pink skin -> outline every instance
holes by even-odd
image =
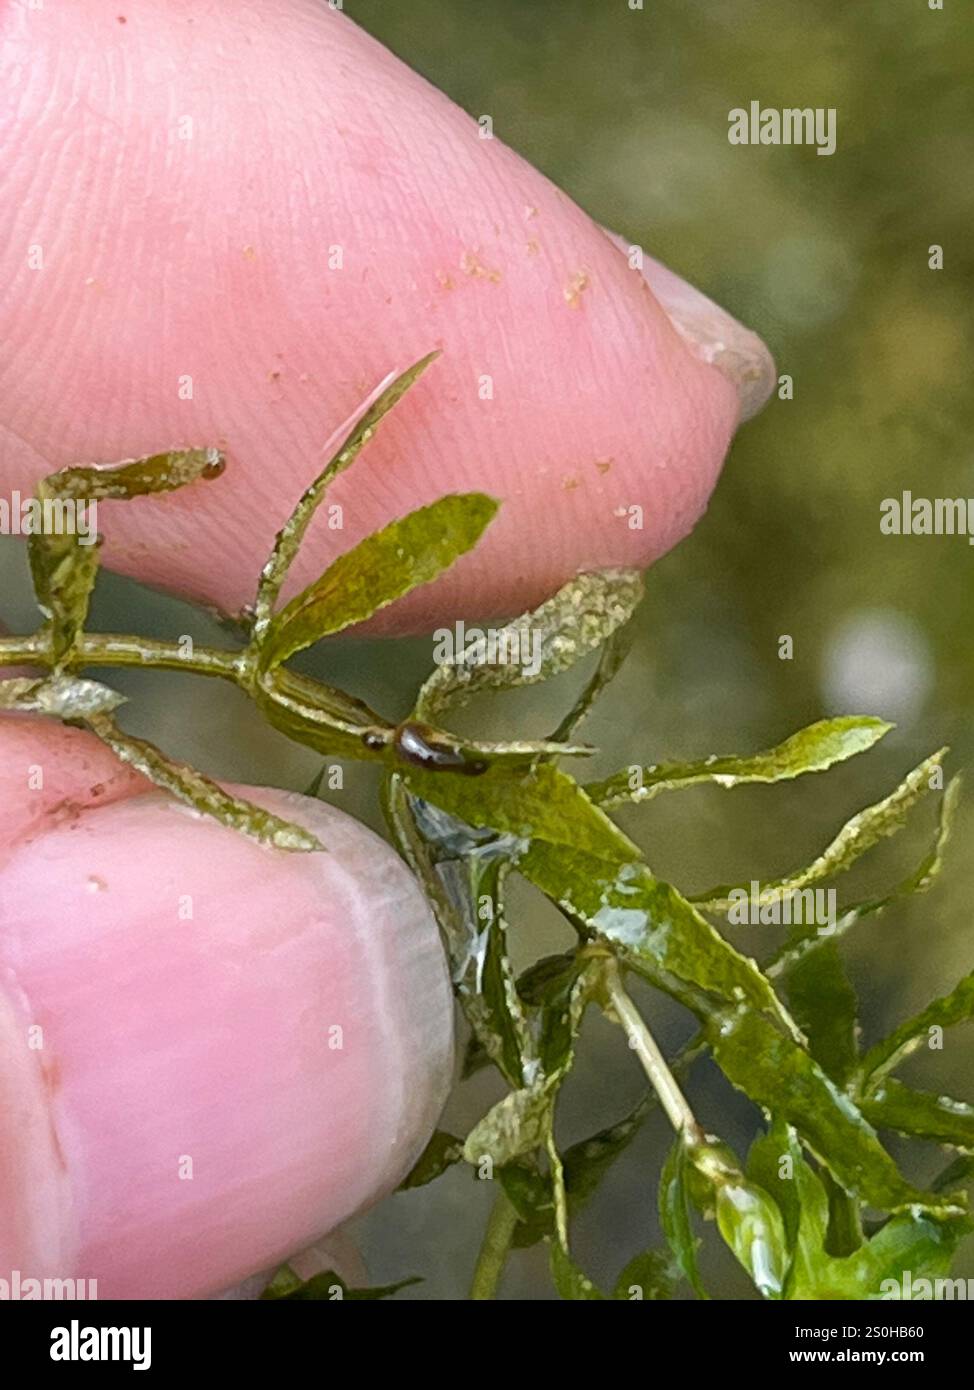
[[[108,566],[233,612],[252,599],[258,569],[288,508],[322,464],[327,440],[381,378],[439,346],[444,354],[332,493],[345,510],[342,531],[317,523],[294,579],[306,583],[336,554],[391,519],[453,490],[484,489],[505,503],[482,545],[435,585],[399,603],[382,627],[418,630],[444,618],[506,615],[537,602],[582,567],[649,564],[688,532],[704,509],[739,417],[760,407],[775,377],[764,346],[683,282],[648,259],[641,275],[598,226],[545,178],[323,0],[198,5],[187,0],[82,0],[30,9],[27,0],[0,0],[0,156],[6,178],[1,216],[0,488],[27,490],[40,475],[73,461],[114,461],[178,445],[223,444],[230,464],[221,482],[178,496],[103,506]],[[192,377],[192,399],[181,399],[180,382]]]
[[[264,848],[189,811],[124,770],[90,736],[30,719],[0,718],[0,791],[5,811],[0,867],[0,1277],[96,1278],[99,1297],[195,1297],[219,1291],[299,1251],[396,1185],[421,1151],[447,1094],[452,1067],[452,999],[437,931],[417,884],[388,846],[347,815],[292,793],[241,788],[252,799],[315,830],[329,852],[294,856]]]

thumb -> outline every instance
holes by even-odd
[[[773,366],[763,345],[661,268],[640,273],[592,220],[535,170],[323,0],[271,0],[259,6],[197,6],[186,0],[97,0],[38,9],[10,0],[0,9],[0,155],[8,172],[0,235],[0,274],[8,288],[0,319],[9,350],[0,369],[0,487],[26,489],[43,473],[76,461],[113,461],[179,445],[221,444],[230,464],[217,489],[112,508],[103,559],[111,568],[234,612],[252,599],[257,572],[289,507],[322,465],[322,446],[380,379],[440,346],[444,356],[388,420],[363,461],[333,486],[343,529],[313,528],[294,580],[308,583],[333,556],[392,518],[453,490],[484,489],[505,504],[483,543],[430,589],[407,597],[390,616],[396,628],[418,628],[439,617],[508,615],[538,601],[582,567],[649,564],[688,532],[705,506],[737,422],[767,397]]]
[[[111,756],[90,734],[31,719],[0,717],[0,785],[4,809],[0,880],[0,1270],[21,1270],[26,1279],[93,1279],[102,1298],[188,1298],[219,1292],[285,1260],[393,1189],[420,1155],[446,1097],[452,1068],[453,997],[435,924],[418,883],[387,844],[341,811],[295,794],[264,789],[238,789],[262,806],[313,829],[329,852],[303,855],[272,852],[148,789],[137,775],[111,768]],[[297,1260],[298,1272],[315,1270],[311,1254]],[[358,1273],[347,1251],[340,1267]]]

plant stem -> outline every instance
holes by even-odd
[[[79,640],[71,661],[71,666],[150,667],[188,671],[195,674],[225,679],[240,684],[243,678],[243,667],[240,654],[232,651],[195,646],[188,652],[180,643],[115,634],[85,634]],[[0,665],[32,665],[46,667],[50,665],[48,643],[42,633],[27,637],[0,637]]]
[[[689,1141],[702,1140],[702,1132],[691,1109],[653,1036],[625,988],[618,962],[612,958],[605,963],[603,976],[607,997],[613,1012],[626,1034],[674,1129]]]
[[[470,1296],[472,1301],[488,1301],[495,1298],[498,1284],[510,1249],[511,1242],[518,1220],[516,1210],[502,1189],[498,1189],[475,1269]]]

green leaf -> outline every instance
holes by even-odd
[[[860,1102],[864,1115],[875,1127],[890,1129],[909,1136],[929,1140],[974,1153],[974,1106],[948,1097],[929,1094],[905,1085],[894,1078],[887,1078],[876,1090]]]
[[[495,1167],[502,1167],[541,1146],[544,1142],[552,1100],[551,1091],[547,1085],[522,1089],[508,1093],[471,1130],[464,1144],[464,1159],[475,1167],[485,1158],[490,1158]]]
[[[369,1288],[352,1288],[332,1270],[322,1272],[302,1283],[288,1266],[284,1266],[260,1296],[264,1301],[372,1301],[390,1298],[402,1289],[422,1282],[421,1278],[414,1276],[388,1285]]]
[[[399,1190],[406,1190],[427,1185],[433,1181],[449,1168],[463,1159],[463,1141],[448,1132],[436,1130],[430,1139],[424,1151],[407,1176],[400,1184]]]
[[[231,795],[206,776],[185,764],[174,761],[147,741],[122,733],[108,715],[95,715],[86,720],[87,725],[112,751],[121,762],[134,768],[154,784],[205,815],[264,844],[288,851],[321,851],[323,847],[315,836],[303,827],[286,821],[251,803]]]
[[[639,851],[600,809],[594,806],[576,781],[552,764],[525,767],[493,765],[482,776],[467,778],[410,768],[402,774],[410,793],[440,807],[470,827],[492,829],[524,841],[533,840],[547,841],[618,865],[639,858]]]
[[[573,919],[618,944],[623,962],[673,994],[699,1015],[718,1062],[733,1083],[766,1109],[778,1111],[799,1130],[811,1149],[826,1162],[845,1188],[887,1211],[917,1201],[941,1209],[947,1204],[914,1190],[903,1180],[873,1131],[849,1099],[825,1075],[794,1036],[785,1035],[790,1023],[768,982],[753,963],[732,950],[674,890],[654,879],[644,865],[627,865],[611,879],[597,861],[533,844],[519,862],[519,870],[563,907]]]
[[[974,1012],[974,970],[962,979],[949,994],[934,1001],[914,1017],[903,1023],[886,1039],[872,1047],[864,1056],[860,1070],[862,1089],[873,1089],[902,1061],[925,1042],[931,1029],[949,1027],[969,1020]]]
[[[961,1240],[973,1227],[967,1216],[939,1218],[923,1211],[895,1217],[852,1255],[838,1259],[822,1255],[799,1273],[788,1296],[797,1300],[872,1300],[894,1297],[933,1297],[933,1291],[918,1294],[919,1281],[939,1279],[948,1275],[953,1256]]]
[[[520,1005],[527,1008],[539,1008],[557,992],[563,979],[573,977],[579,970],[577,950],[541,959],[525,970],[515,983],[515,987]],[[467,1079],[490,1063],[491,1059],[480,1040],[474,1035],[469,1039],[465,1052],[461,1074],[461,1079]]]
[[[126,701],[126,696],[98,682],[68,675],[54,675],[45,679],[27,678],[11,678],[0,683],[0,709],[13,709],[25,712],[35,712],[67,720],[81,720],[95,715],[111,713]]]
[[[331,482],[353,463],[362,449],[372,438],[379,424],[440,354],[435,350],[399,375],[387,378],[378,389],[375,398],[349,431],[336,452],[304,493],[276,538],[271,554],[262,571],[255,603],[252,631],[254,641],[258,646],[263,641],[284,580]]]
[[[748,1274],[763,1297],[776,1299],[782,1296],[788,1266],[783,1221],[777,1206],[770,1196],[758,1186],[742,1180],[717,1184],[716,1209],[718,1226],[725,1242]]]
[[[959,1154],[951,1160],[938,1174],[931,1184],[931,1190],[938,1192],[950,1192],[968,1187],[974,1179],[974,1157],[966,1154]]]
[[[578,954],[574,972],[568,972],[547,992],[542,1010],[539,1049],[540,1060],[543,1074],[549,1081],[563,1078],[572,1065],[574,1048],[581,1026],[583,1015],[600,981],[601,961]]]
[[[430,582],[473,547],[497,512],[499,503],[481,493],[451,494],[390,524],[337,558],[316,581],[290,601],[270,622],[259,648],[259,662],[262,670],[275,667],[327,635],[334,634],[364,620],[417,587]]]
[[[44,681],[38,677],[12,677],[0,681],[0,710],[33,709],[36,693]]]
[[[611,635],[604,644],[596,669],[589,681],[552,735],[554,741],[568,740],[588,715],[600,696],[617,674],[630,652],[634,638],[634,629],[630,622]]]
[[[84,543],[75,526],[68,530],[62,510],[66,502],[88,504],[104,500],[126,500],[133,497],[172,491],[202,478],[217,478],[225,468],[225,456],[218,450],[210,448],[172,451],[107,467],[93,466],[67,468],[43,478],[36,489],[39,505],[54,518],[61,508],[60,521],[29,537],[28,555],[36,596],[50,635],[54,667],[59,671],[69,659],[86,622],[90,598],[99,568],[99,552],[94,536]]]
[[[383,786],[383,807],[395,845],[426,890],[446,947],[455,991],[484,1056],[495,1063],[511,1086],[518,1089],[534,1079],[530,1069],[525,1073],[525,1060],[533,1057],[527,1026],[506,960],[506,940],[498,874],[505,860],[503,842],[488,832],[475,832],[442,811],[410,798],[400,777],[396,775],[387,778]],[[481,887],[485,889],[491,909],[485,921],[480,911]]]
[[[957,1209],[954,1202],[914,1189],[903,1178],[873,1130],[849,1096],[840,1091],[809,1055],[765,1018],[744,1006],[712,1016],[704,1028],[717,1062],[729,1080],[768,1112],[773,1112],[793,1126],[810,1149],[847,1191],[885,1212],[921,1205],[939,1213],[953,1214]]]
[[[693,1235],[690,1210],[689,1171],[687,1146],[682,1135],[678,1135],[671,1149],[662,1171],[659,1187],[659,1214],[662,1230],[683,1274],[701,1299],[709,1298],[700,1278],[696,1254],[699,1242]]]
[[[680,789],[702,783],[711,783],[727,788],[754,783],[773,783],[796,778],[807,773],[824,771],[836,764],[869,749],[893,727],[881,719],[865,716],[846,716],[815,723],[792,735],[777,747],[754,755],[714,756],[698,762],[657,764],[639,769],[626,769],[601,782],[587,785],[586,789],[593,800],[606,808],[622,803],[648,801],[663,791]]]
[[[44,478],[39,486],[46,496],[78,500],[130,500],[135,497],[173,492],[198,480],[214,480],[222,475],[226,466],[226,456],[218,449],[209,447],[184,450],[174,450],[110,465],[92,465],[67,467]]]
[[[637,1255],[623,1268],[616,1281],[612,1295],[613,1299],[623,1301],[656,1301],[672,1299],[675,1289],[676,1277],[671,1259],[664,1251],[648,1250]]]
[[[263,673],[255,682],[252,693],[259,710],[272,726],[294,741],[328,757],[356,759],[380,763],[386,760],[386,750],[391,744],[396,729],[361,701],[282,666]]]
[[[612,866],[580,850],[534,841],[518,861],[517,870],[560,905],[572,920],[579,921],[590,931],[613,943],[622,961],[703,1014],[709,1005],[700,992],[729,1002],[744,998],[756,1008],[784,1017],[780,1002],[753,962],[735,951],[671,885],[655,878],[643,862]]]
[[[857,996],[848,978],[835,940],[826,939],[816,951],[805,953],[786,974],[788,996],[794,1017],[806,1036],[811,1054],[831,1079],[844,1087],[858,1064]]]
[[[550,1137],[551,1122],[558,1089],[571,1067],[582,1018],[598,979],[598,969],[595,962],[580,961],[578,974],[568,981],[543,1010],[539,1052],[540,1068],[533,1084],[510,1093],[494,1106],[469,1134],[464,1147],[464,1158],[475,1166],[487,1155],[498,1168],[506,1165],[546,1143]]]
[[[947,786],[941,800],[937,831],[931,847],[914,870],[891,891],[881,896],[846,908],[837,920],[834,931],[824,937],[815,926],[807,932],[796,934],[778,950],[764,968],[770,979],[784,974],[807,953],[818,950],[830,940],[837,941],[865,917],[879,915],[906,898],[927,891],[936,880],[942,868],[961,788],[961,779],[957,775]]]
[[[567,669],[606,640],[630,619],[644,592],[640,573],[632,570],[607,570],[580,574],[538,608],[505,626],[495,635],[492,649],[476,640],[437,667],[421,689],[415,711],[421,719],[438,719],[447,708],[461,704],[483,689],[501,690],[543,681]],[[523,660],[525,638],[528,644],[529,662]]]
[[[723,1238],[764,1298],[776,1299],[782,1296],[790,1260],[785,1224],[777,1203],[767,1191],[744,1174],[729,1147],[709,1136],[705,1141],[693,1141],[685,1144],[685,1163],[684,1190],[708,1213],[712,1210]]]
[[[601,1130],[588,1138],[570,1146],[564,1153],[563,1161],[569,1206],[574,1214],[592,1196],[611,1167],[636,1137],[646,1117],[654,1107],[655,1093],[647,1093],[623,1119]]]
[[[786,1298],[796,1282],[806,1283],[826,1259],[825,1244],[829,1223],[829,1200],[821,1180],[806,1161],[794,1130],[779,1119],[775,1119],[766,1133],[754,1141],[748,1155],[747,1175],[775,1201],[783,1221],[786,1245],[789,1252],[789,1267],[786,1285]]]
[[[539,1007],[557,998],[566,984],[577,976],[579,969],[579,953],[577,948],[571,951],[541,958],[526,969],[517,980],[518,995],[527,1006]]]
[[[554,1195],[550,1178],[540,1172],[534,1157],[522,1157],[498,1169],[497,1175],[519,1219],[511,1241],[513,1248],[525,1248],[554,1233]]]
[[[555,1238],[550,1241],[549,1255],[552,1278],[556,1289],[561,1299],[572,1301],[587,1301],[604,1300],[604,1296],[573,1260],[568,1252]]]
[[[882,840],[901,829],[910,811],[934,786],[934,770],[939,769],[948,750],[943,748],[923,761],[889,796],[860,812],[846,823],[827,848],[808,866],[784,879],[765,882],[760,893],[750,901],[763,906],[776,902],[795,892],[845,871],[864,853]],[[730,894],[749,891],[750,884],[720,886],[693,897],[692,901],[706,911],[725,912],[734,904]]]
[[[628,1115],[616,1123],[569,1147],[561,1156],[568,1212],[573,1218],[593,1195],[613,1164],[635,1138],[645,1118],[656,1106],[655,1092],[647,1092]],[[553,1232],[554,1198],[549,1181],[534,1169],[528,1174],[513,1171],[516,1165],[511,1165],[499,1174],[521,1218],[512,1243],[517,1248],[527,1248]]]
[[[821,1184],[827,1193],[828,1201],[828,1225],[824,1243],[826,1251],[833,1256],[842,1257],[852,1254],[863,1244],[863,1226],[861,1204],[856,1196],[846,1191],[827,1168],[822,1168],[820,1175]]]
[[[516,1086],[532,1083],[537,1064],[534,1045],[517,991],[508,953],[506,920],[503,901],[503,885],[507,867],[506,860],[472,854],[466,860],[462,892],[470,913],[479,922],[481,929],[474,960],[480,979],[470,979],[470,987],[478,989],[489,1016],[489,1024],[498,1042],[505,1076]]]

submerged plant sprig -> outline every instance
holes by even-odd
[[[119,692],[83,673],[89,668],[158,667],[229,681],[247,694],[272,726],[323,755],[382,764],[384,810],[395,844],[429,895],[470,1032],[464,1075],[493,1065],[508,1089],[466,1136],[437,1132],[403,1187],[421,1186],[460,1162],[496,1182],[496,1197],[470,1292],[476,1300],[495,1296],[510,1251],[547,1241],[553,1286],[564,1299],[669,1299],[684,1285],[706,1298],[697,1256],[699,1222],[711,1221],[763,1298],[877,1298],[907,1270],[942,1275],[971,1224],[960,1188],[974,1176],[974,1105],[915,1090],[892,1074],[931,1029],[957,1025],[974,1015],[971,977],[860,1055],[856,997],[839,952],[842,936],[936,881],[959,789],[943,780],[944,749],[923,760],[892,792],[848,821],[813,862],[781,879],[715,888],[691,898],[659,876],[609,812],[696,785],[769,785],[824,772],[872,748],[891,728],[881,719],[854,715],[819,721],[762,753],[633,765],[597,783],[577,781],[557,760],[593,751],[575,733],[626,659],[642,578],[628,569],[582,574],[501,633],[503,639],[529,629],[539,648],[530,667],[463,653],[435,668],[405,721],[386,720],[355,696],[292,670],[287,661],[432,580],[477,544],[498,506],[480,492],[447,496],[392,523],[338,557],[316,580],[281,601],[292,567],[331,481],[355,461],[387,414],[435,358],[434,354],[378,387],[280,529],[243,622],[245,641],[236,651],[86,631],[88,607],[98,568],[98,549],[62,535],[32,537],[29,558],[44,622],[30,637],[0,639],[0,663],[40,667],[41,675],[0,681],[0,709],[30,711],[85,726],[126,763],[200,812],[277,850],[313,851],[328,847],[118,727]],[[656,1194],[667,1249],[642,1251],[603,1292],[580,1267],[572,1250],[572,1222],[652,1113],[663,1112],[675,1134]],[[777,909],[841,875],[880,841],[899,832],[919,802],[943,790],[938,838],[921,863],[887,894],[846,906],[827,927],[797,924],[762,964],[739,951],[720,929],[742,897],[755,910]],[[590,1007],[620,1028],[649,1088],[628,1115],[564,1149],[558,1139],[558,1098],[575,1062]],[[472,696],[550,679],[590,656],[596,667],[549,739],[486,743],[453,734],[443,722]],[[41,500],[123,500],[218,478],[227,461],[214,449],[190,448],[106,468],[69,468],[41,482]],[[766,1128],[743,1161],[698,1121],[685,1086],[692,1064],[708,1051],[730,1082],[760,1109]],[[516,874],[538,889],[575,929],[575,947],[515,974],[506,887]],[[886,1129],[962,1154],[926,1189],[909,1182],[881,1140]],[[663,1054],[633,984],[668,994],[697,1021],[691,1041],[671,1060]],[[332,1297],[335,1275],[302,1282],[285,1266],[266,1296],[301,1301]],[[345,1290],[347,1298],[390,1297],[408,1279],[381,1289]]]
[[[461,739],[418,718],[399,723],[388,721],[353,696],[286,668],[287,660],[324,638],[361,622],[411,590],[436,578],[477,542],[497,511],[497,502],[480,493],[447,496],[396,521],[337,558],[318,579],[280,608],[280,594],[330,482],[353,463],[387,414],[438,356],[436,352],[381,384],[283,525],[259,580],[253,609],[244,616],[250,639],[240,651],[193,646],[122,634],[89,634],[85,627],[99,565],[98,545],[84,543],[77,531],[59,528],[30,536],[29,561],[43,624],[33,636],[0,639],[0,664],[34,665],[47,670],[45,678],[0,680],[0,708],[32,711],[85,725],[121,758],[159,786],[204,814],[277,848],[309,851],[323,848],[299,826],[276,822],[258,807],[223,792],[206,776],[175,762],[143,740],[128,739],[109,717],[124,699],[117,691],[79,675],[88,667],[135,666],[179,670],[230,681],[252,698],[269,722],[293,740],[332,756],[476,776],[552,754],[581,755],[592,751],[586,746],[551,740],[484,743]],[[37,497],[44,503],[93,503],[165,493],[224,475],[227,460],[221,451],[209,447],[169,451],[116,465],[65,468],[40,481]]]
[[[702,894],[696,903],[655,876],[638,849],[605,816],[606,810],[705,782],[724,788],[785,781],[826,770],[873,747],[892,726],[872,717],[845,716],[813,724],[765,753],[631,767],[601,782],[581,785],[569,776],[556,797],[538,781],[551,771],[543,760],[517,772],[517,789],[490,778],[472,789],[391,768],[384,793],[387,820],[402,853],[426,886],[450,953],[458,995],[472,1030],[463,1074],[493,1064],[511,1089],[464,1138],[438,1131],[407,1185],[428,1181],[462,1160],[500,1185],[472,1287],[472,1298],[494,1297],[510,1250],[547,1239],[555,1290],[570,1299],[671,1297],[682,1279],[706,1298],[696,1259],[695,1220],[710,1219],[765,1298],[878,1297],[908,1269],[943,1274],[970,1224],[964,1197],[945,1180],[924,1191],[907,1181],[880,1140],[878,1127],[967,1150],[974,1134],[974,1106],[915,1092],[886,1076],[932,1021],[953,1024],[974,1014],[969,979],[859,1060],[854,997],[836,944],[853,926],[930,887],[939,872],[957,798],[958,781],[943,786],[943,749],[921,762],[891,794],[851,819],[809,867],[759,889],[753,907],[782,902],[847,870],[861,855],[903,827],[912,809],[930,792],[944,790],[937,841],[918,867],[886,895],[845,908],[826,929],[797,926],[763,966],[738,952],[701,913],[726,914],[730,887]],[[671,1157],[660,1178],[659,1205],[670,1252],[647,1251],[603,1294],[578,1266],[569,1246],[571,1221],[658,1105],[676,1133]],[[627,1117],[560,1152],[555,1123],[559,1091],[574,1062],[585,1009],[593,1004],[621,1026],[652,1088]],[[699,1124],[681,1086],[694,1061],[709,1050],[728,1078],[765,1114],[769,1128],[744,1164]],[[555,904],[579,934],[575,950],[538,963],[516,981],[510,966],[504,888],[511,872],[523,876]],[[697,1017],[699,1031],[670,1065],[630,993],[627,977],[637,977],[670,995]],[[572,735],[625,655],[625,626],[618,624],[568,659],[548,657],[550,675],[599,646],[599,665],[555,737]],[[442,717],[474,689],[517,685],[517,675],[437,669],[423,688],[415,708]],[[590,585],[577,580],[524,622],[564,613],[566,626]],[[772,1152],[795,1176],[786,1197],[766,1173]],[[890,1214],[868,1240],[862,1232],[865,1207]],[[558,623],[548,636],[557,651]]]

